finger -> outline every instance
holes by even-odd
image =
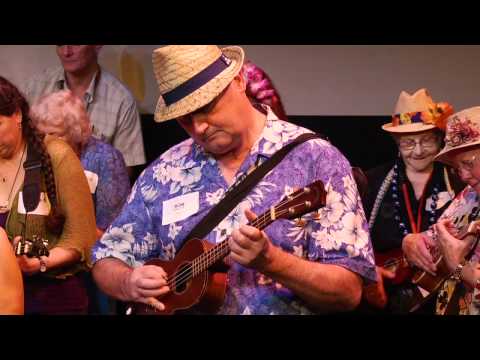
[[[239,228],[239,232],[243,235],[248,238],[252,241],[260,241],[262,237],[262,232],[258,229],[251,226],[245,225],[244,225]]]
[[[13,241],[13,247],[15,248],[19,242],[22,238],[21,236],[16,236]]]
[[[165,309],[165,308],[164,304],[154,297],[149,297],[147,298],[143,298],[138,301],[139,302],[146,304],[153,307],[154,308],[159,311],[164,311]]]
[[[233,243],[242,248],[246,250],[249,250],[252,246],[252,240],[245,236],[239,231],[234,231],[232,234],[231,238],[229,239],[230,243]]]
[[[167,273],[160,266],[152,265],[144,265],[143,267],[139,268],[140,274],[141,272],[142,277],[147,278],[156,279],[161,278],[166,279],[167,277]]]
[[[246,262],[243,257],[237,254],[232,252],[231,255],[231,259],[235,262],[240,264],[241,265],[245,266],[247,265]]]
[[[158,289],[149,290],[141,289],[137,289],[138,295],[141,298],[145,298],[154,297],[156,298],[166,294],[170,291],[170,288],[166,286],[163,287]]]
[[[245,215],[248,221],[250,222],[254,221],[257,217],[257,216],[254,212],[249,209],[246,209],[245,211]]]
[[[137,287],[142,289],[143,290],[153,290],[162,288],[162,287],[167,285],[167,281],[163,278],[152,279],[148,278],[139,278],[136,282]]]
[[[433,265],[433,259],[431,254],[427,247],[427,245],[422,241],[423,242],[419,242],[417,248],[417,255],[421,260],[432,263]]]
[[[386,278],[391,279],[395,278],[395,272],[393,272],[381,267],[379,267],[379,272],[381,276],[382,277]]]
[[[232,238],[229,241],[230,251],[231,249],[231,254],[235,254],[239,256],[243,256],[248,248],[243,247],[242,245],[238,243],[239,242]]]

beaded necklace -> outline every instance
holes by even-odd
[[[408,192],[406,183],[402,183],[402,193],[410,224],[410,228],[413,233],[417,233],[420,232],[422,220],[422,208],[424,205],[426,194],[426,190],[430,181],[432,180],[433,172],[426,184],[419,202],[419,205],[417,211],[417,221],[415,222]],[[394,218],[398,223],[400,232],[405,237],[409,232],[404,220],[401,216],[400,205],[399,180],[399,167],[397,162],[394,166],[393,170],[392,187],[392,198],[394,206]],[[427,212],[429,215],[428,221],[430,226],[436,223],[436,212],[439,190],[439,188],[436,183],[433,187],[432,196],[432,200],[430,208]]]

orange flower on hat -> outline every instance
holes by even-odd
[[[447,122],[448,117],[452,115],[454,112],[453,107],[449,104],[445,102],[441,102],[443,103],[437,103],[435,107],[430,110],[430,112],[433,118],[433,122],[432,122],[435,126],[444,131],[446,130]]]

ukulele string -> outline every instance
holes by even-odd
[[[167,279],[167,285],[170,287],[176,287],[182,285],[189,280],[192,276],[192,264],[185,267],[178,273],[174,275],[174,277]],[[220,247],[225,247],[229,245],[222,245],[227,244],[226,241],[223,242],[206,253],[205,253],[207,257],[213,258],[211,255],[217,253],[223,249]],[[271,220],[263,217],[261,218],[256,227],[260,227],[266,225]],[[288,213],[290,211],[288,210],[283,210],[278,212],[278,215],[281,216]],[[201,259],[202,263],[201,266],[207,263],[208,258],[206,259]]]

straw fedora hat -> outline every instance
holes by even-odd
[[[391,133],[406,133],[419,132],[437,128],[444,129],[446,120],[449,115],[453,114],[453,108],[447,103],[435,103],[430,96],[426,89],[421,89],[412,94],[402,91],[397,102],[392,118],[392,122],[382,126],[382,129]]]
[[[242,48],[237,46],[226,47],[221,49],[214,45],[169,45],[154,50],[152,55],[153,69],[161,95],[158,101],[155,112],[155,121],[160,122],[176,118],[190,113],[208,104],[225,89],[240,71],[244,61],[244,52]]]
[[[452,151],[476,145],[480,145],[480,106],[469,108],[454,114],[448,118],[446,130],[445,145],[441,152],[436,156],[435,160],[443,162],[449,165],[452,165],[451,157]]]

